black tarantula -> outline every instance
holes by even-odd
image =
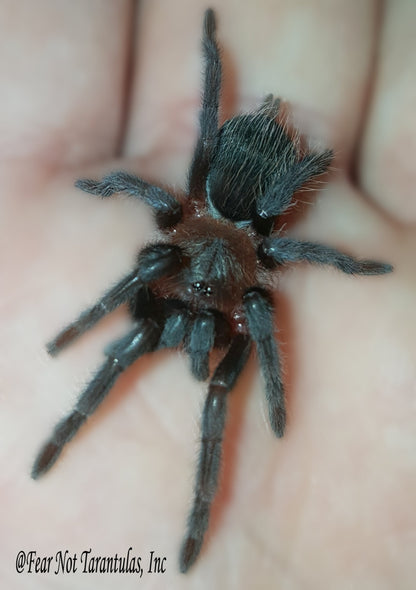
[[[274,330],[272,298],[265,288],[267,273],[283,264],[301,261],[331,265],[348,274],[376,275],[391,272],[391,265],[369,260],[358,260],[327,246],[273,234],[276,218],[289,207],[294,194],[308,180],[325,172],[333,157],[330,150],[319,153],[301,152],[276,119],[280,101],[269,95],[257,111],[233,117],[218,128],[218,112],[221,82],[221,62],[215,34],[216,28],[214,12],[209,8],[205,13],[202,44],[205,63],[199,135],[189,172],[187,194],[178,197],[133,175],[120,171],[112,173],[101,180],[78,180],[75,186],[89,193],[105,197],[124,192],[144,202],[153,210],[160,238],[140,251],[135,269],[113,287],[92,307],[84,312],[48,345],[48,352],[53,356],[121,304],[127,303],[133,322],[133,330],[104,349],[107,359],[81,394],[72,412],[57,425],[35,461],[31,477],[36,478],[50,469],[66,444],[95,410],[123,371],[141,356],[157,349],[182,346],[189,355],[192,374],[199,380],[208,380],[210,352],[216,348],[223,350],[223,355],[211,378],[202,417],[202,438],[193,502],[180,555],[180,570],[185,573],[198,557],[208,525],[211,506],[217,489],[228,396],[245,365],[254,341],[264,381],[271,425],[276,436],[282,437],[285,426],[285,400]]]

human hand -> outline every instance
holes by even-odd
[[[59,417],[66,413],[99,360],[103,344],[125,331],[129,321],[120,310],[53,362],[42,351],[46,341],[131,267],[136,252],[151,234],[150,216],[136,203],[120,200],[102,203],[70,188],[75,179],[125,167],[156,181],[182,184],[195,137],[200,75],[199,39],[204,5],[198,2],[144,2],[135,17],[139,23],[130,87],[126,82],[132,12],[129,2],[63,6],[44,1],[43,9],[21,6],[3,18],[3,85],[7,99],[2,110],[2,267],[8,282],[2,298],[2,503],[1,576],[11,589],[22,581],[13,571],[14,555],[24,547],[48,556],[66,548],[78,554],[91,547],[94,555],[124,554],[131,545],[146,563],[151,550],[167,558],[167,574],[143,574],[142,584],[158,588],[211,587],[312,588],[407,588],[414,573],[412,543],[415,522],[411,506],[415,494],[414,449],[415,337],[414,205],[408,198],[413,159],[410,62],[402,58],[415,50],[405,32],[412,21],[409,5],[389,5],[383,20],[377,21],[377,4],[356,7],[343,2],[248,4],[236,14],[232,3],[222,3],[217,10],[220,44],[224,48],[225,74],[224,107],[227,115],[255,104],[269,91],[290,101],[299,130],[335,149],[337,171],[291,233],[328,243],[357,256],[394,263],[392,276],[351,278],[331,270],[300,266],[283,273],[276,301],[279,338],[285,361],[290,420],[284,440],[275,440],[268,428],[257,367],[254,358],[231,397],[221,490],[215,505],[211,531],[199,561],[185,578],[177,572],[177,557],[191,496],[200,408],[207,389],[190,378],[186,361],[174,353],[156,353],[130,369],[45,479],[33,483],[28,476],[36,452]],[[73,575],[70,587],[114,587],[113,575]],[[26,577],[31,589],[43,585],[42,576]],[[55,576],[55,588],[65,587],[66,576]],[[373,58],[376,47],[381,47],[377,63]],[[138,584],[133,574],[126,583]]]

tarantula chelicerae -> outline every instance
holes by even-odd
[[[121,304],[127,302],[134,326],[129,333],[106,348],[107,359],[81,395],[71,413],[59,423],[37,457],[32,474],[35,479],[50,469],[66,444],[98,406],[121,373],[139,357],[157,349],[182,346],[189,355],[193,375],[199,380],[208,380],[210,353],[215,347],[225,352],[211,378],[202,417],[202,439],[193,503],[180,556],[180,568],[184,573],[198,557],[208,524],[211,505],[217,489],[227,398],[246,363],[254,341],[264,381],[271,425],[275,435],[282,437],[285,426],[285,406],[277,346],[274,337],[272,298],[263,286],[265,274],[285,263],[301,261],[334,266],[348,274],[376,275],[391,272],[391,265],[369,260],[358,260],[327,246],[272,234],[276,219],[290,205],[294,193],[308,180],[324,172],[332,160],[332,151],[302,153],[276,120],[280,102],[269,95],[257,112],[233,117],[218,128],[218,110],[221,81],[221,62],[216,41],[214,12],[210,9],[205,12],[203,31],[203,48],[205,66],[199,136],[190,168],[187,195],[178,197],[135,176],[120,171],[110,174],[100,181],[78,180],[76,186],[89,193],[106,197],[122,191],[143,201],[154,211],[160,238],[140,251],[135,269],[106,293],[94,306],[84,312],[48,345],[48,352],[53,356]]]

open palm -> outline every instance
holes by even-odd
[[[200,75],[199,40],[204,5],[199,2],[143,2],[136,12],[131,2],[56,3],[45,0],[35,7],[21,4],[3,12],[3,103],[0,171],[2,175],[2,275],[6,277],[0,301],[3,350],[1,356],[1,506],[0,578],[9,587],[111,588],[120,580],[124,588],[137,587],[137,575],[82,573],[81,553],[87,549],[95,556],[141,555],[143,588],[410,588],[414,576],[415,520],[412,504],[415,493],[415,276],[414,261],[416,208],[411,198],[415,138],[411,104],[416,92],[410,81],[408,56],[416,51],[407,30],[416,10],[399,2],[380,15],[377,2],[358,7],[342,2],[261,2],[234,12],[235,3],[223,2],[217,9],[225,69],[224,110],[227,116],[258,103],[270,91],[292,103],[295,123],[306,136],[336,149],[336,171],[316,201],[290,229],[293,235],[330,244],[359,257],[391,261],[396,271],[389,276],[352,278],[332,270],[301,265],[282,274],[276,298],[276,323],[284,359],[290,418],[285,439],[276,441],[268,427],[256,362],[252,360],[231,398],[221,485],[208,538],[199,561],[186,577],[178,573],[177,557],[190,501],[199,431],[199,416],[206,389],[189,375],[187,361],[175,352],[159,352],[143,359],[124,374],[108,398],[48,475],[37,483],[28,478],[35,454],[57,420],[66,413],[101,357],[102,345],[125,332],[129,320],[121,309],[54,361],[47,358],[43,344],[130,268],[137,251],[152,234],[151,217],[144,206],[121,199],[101,202],[71,188],[75,179],[124,167],[154,181],[182,185],[195,138]],[[77,573],[49,574],[16,574],[14,561],[19,550],[34,549],[40,557],[67,551],[78,556]],[[150,551],[165,559],[166,573],[147,573]]]

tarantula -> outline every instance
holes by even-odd
[[[208,525],[211,506],[217,490],[228,394],[233,388],[248,359],[254,341],[264,381],[271,426],[276,436],[282,437],[285,426],[285,398],[274,331],[272,299],[265,286],[268,273],[284,264],[301,261],[331,265],[348,274],[376,275],[391,272],[391,265],[369,260],[358,260],[326,245],[296,240],[273,233],[276,219],[290,206],[294,193],[310,179],[325,172],[333,158],[330,150],[319,153],[302,152],[277,120],[279,100],[268,95],[258,110],[231,118],[219,128],[218,116],[221,81],[221,61],[216,38],[216,24],[213,10],[207,9],[204,17],[202,46],[205,63],[199,135],[189,170],[187,193],[179,197],[124,171],[111,173],[100,181],[85,179],[76,181],[77,187],[91,194],[106,197],[123,192],[146,203],[153,211],[159,231],[158,239],[140,251],[135,269],[102,296],[99,301],[58,334],[46,347],[52,357],[122,303],[127,303],[133,323],[131,331],[104,349],[107,359],[81,394],[74,408],[56,427],[35,461],[31,477],[36,478],[50,469],[66,444],[95,410],[123,371],[141,356],[157,349],[182,347],[189,356],[192,374],[199,380],[208,380],[210,352],[214,349],[222,350],[222,359],[212,374],[202,416],[202,438],[193,502],[180,555],[180,570],[185,573],[198,557]]]

